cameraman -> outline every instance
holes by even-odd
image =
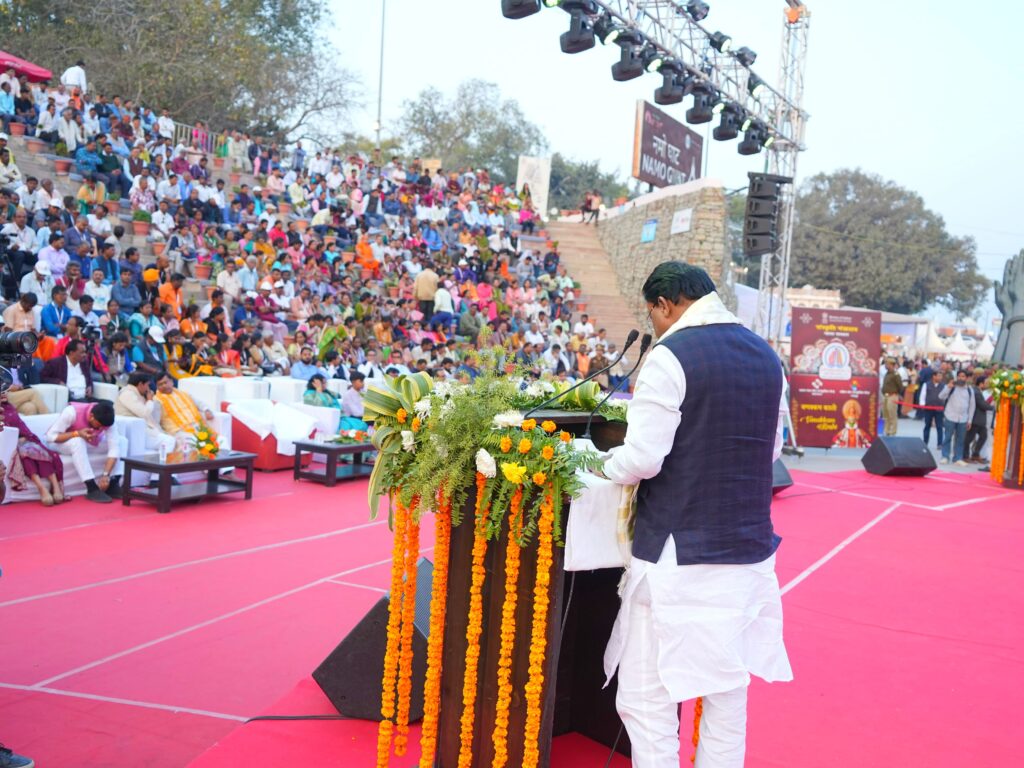
[[[12,273],[12,284],[17,285],[20,281],[26,267],[35,263],[36,259],[35,232],[27,225],[28,215],[24,208],[17,208],[12,222],[5,224],[0,232],[0,248],[6,248],[7,259]]]

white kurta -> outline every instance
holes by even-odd
[[[627,569],[620,611],[605,653],[604,665],[608,681],[615,672],[622,657],[635,589],[646,579],[650,591],[660,679],[676,702],[733,689],[748,684],[751,674],[770,682],[792,680],[792,673],[783,642],[781,597],[774,569],[774,555],[759,564],[676,565],[674,541],[670,535],[657,564],[634,558]],[[641,369],[628,413],[629,426],[624,445],[614,449],[603,470],[610,479],[629,486],[657,475],[672,447],[686,393],[686,376],[677,358],[665,347],[655,346]],[[738,322],[714,293],[695,302],[665,335],[685,327]],[[788,407],[784,395],[779,404],[780,413],[775,456],[781,455],[783,414]]]

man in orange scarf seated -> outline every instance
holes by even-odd
[[[374,256],[372,248],[370,244],[368,236],[363,234],[355,247],[356,261],[361,267],[372,271],[375,278],[379,277],[379,272],[380,264]]]
[[[216,435],[210,426],[214,418],[213,412],[208,409],[201,411],[191,396],[174,388],[175,380],[168,372],[161,372],[156,380],[157,392],[154,397],[161,407],[160,426],[165,433],[175,436],[182,431],[189,432],[193,431],[202,424],[216,440]]]

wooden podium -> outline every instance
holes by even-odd
[[[615,680],[604,690],[603,651],[619,608],[617,588],[622,568],[567,574],[563,571],[564,549],[556,545],[551,580],[542,722],[539,743],[541,768],[549,768],[552,736],[574,731],[610,747],[617,740],[621,723],[614,706]],[[441,690],[441,704],[436,765],[440,768],[456,768],[458,762],[473,540],[473,499],[470,495],[462,524],[452,530]],[[506,534],[489,544],[485,564],[487,574],[483,587],[483,622],[476,703],[472,767],[491,766],[492,760],[501,617],[504,598]],[[516,637],[512,673],[513,692],[508,727],[508,768],[522,765],[526,703],[522,693],[527,680],[532,614],[532,592],[536,577],[536,547],[532,544],[521,553],[519,598],[516,611]],[[602,450],[623,443],[625,424],[607,422],[595,416],[592,431],[593,442]],[[559,411],[539,411],[533,417],[554,420],[560,428],[577,435],[584,430],[588,414]],[[617,751],[629,756],[629,743],[624,731],[618,739]]]

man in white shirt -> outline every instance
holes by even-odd
[[[159,136],[168,139],[173,139],[174,129],[174,122],[169,115],[169,111],[166,109],[162,109],[160,118],[158,118],[156,125]]]
[[[37,261],[32,270],[21,279],[19,287],[20,294],[32,293],[41,301],[52,294],[55,283],[49,263],[45,261]]]
[[[157,450],[162,446],[169,452],[174,451],[176,444],[175,438],[161,429],[161,406],[154,398],[151,388],[151,375],[143,372],[132,372],[128,377],[127,383],[119,392],[114,404],[115,415],[144,419],[146,427],[146,449]]]
[[[580,320],[576,322],[573,328],[573,335],[581,335],[584,339],[588,339],[595,334],[593,325],[589,320],[589,316],[586,314],[582,314]]]
[[[241,300],[242,286],[241,280],[237,272],[236,265],[234,260],[229,258],[225,261],[224,268],[218,275],[217,280],[217,287],[224,295],[226,311],[229,317],[231,315],[233,304]]]
[[[27,176],[22,183],[15,189],[15,193],[18,197],[19,205],[22,207],[32,216],[37,212],[38,200],[36,193],[38,189],[38,181],[36,177],[32,176]]]
[[[97,204],[87,218],[88,224],[88,229],[99,242],[105,241],[112,233],[112,226],[107,216],[107,212],[105,206]]]
[[[608,679],[618,670],[617,708],[631,740],[633,766],[655,768],[679,765],[679,701],[702,697],[703,706],[695,768],[740,768],[744,765],[747,692],[751,674],[770,682],[793,679],[783,641],[781,596],[773,565],[779,541],[771,524],[772,463],[781,453],[783,415],[786,409],[781,364],[768,344],[743,327],[721,301],[709,276],[700,267],[668,261],[653,269],[642,290],[659,341],[641,371],[630,408],[625,444],[612,450],[602,472],[624,487],[640,484],[630,559],[619,614],[605,653],[604,667]]]
[[[62,410],[45,434],[45,439],[58,452],[71,458],[74,468],[87,487],[86,499],[99,503],[111,503],[113,499],[121,496],[120,479],[122,468],[120,457],[127,454],[127,440],[112,430],[115,415],[113,405],[106,400],[95,403],[71,403]],[[105,440],[107,445],[103,472],[98,478],[91,465],[89,454],[98,451]]]
[[[103,269],[93,269],[89,282],[86,284],[85,293],[94,300],[94,310],[98,313],[104,313],[112,291],[112,284],[108,284],[104,283],[105,274]]]
[[[80,94],[84,96],[88,91],[86,74],[84,68],[84,61],[78,60],[75,65],[68,68],[61,76],[60,83],[68,88],[77,88]]]
[[[538,322],[534,321],[531,322],[528,330],[524,334],[524,341],[532,344],[541,349],[545,343],[545,339],[540,330]]]
[[[160,199],[158,210],[152,214],[151,227],[151,237],[157,241],[165,241],[169,239],[175,228],[175,223],[174,218],[169,212],[169,205],[167,199]]]
[[[374,380],[382,380],[384,377],[384,371],[377,359],[377,350],[373,349],[367,349],[365,353],[366,357],[366,361],[357,366],[357,371],[367,379]]]

